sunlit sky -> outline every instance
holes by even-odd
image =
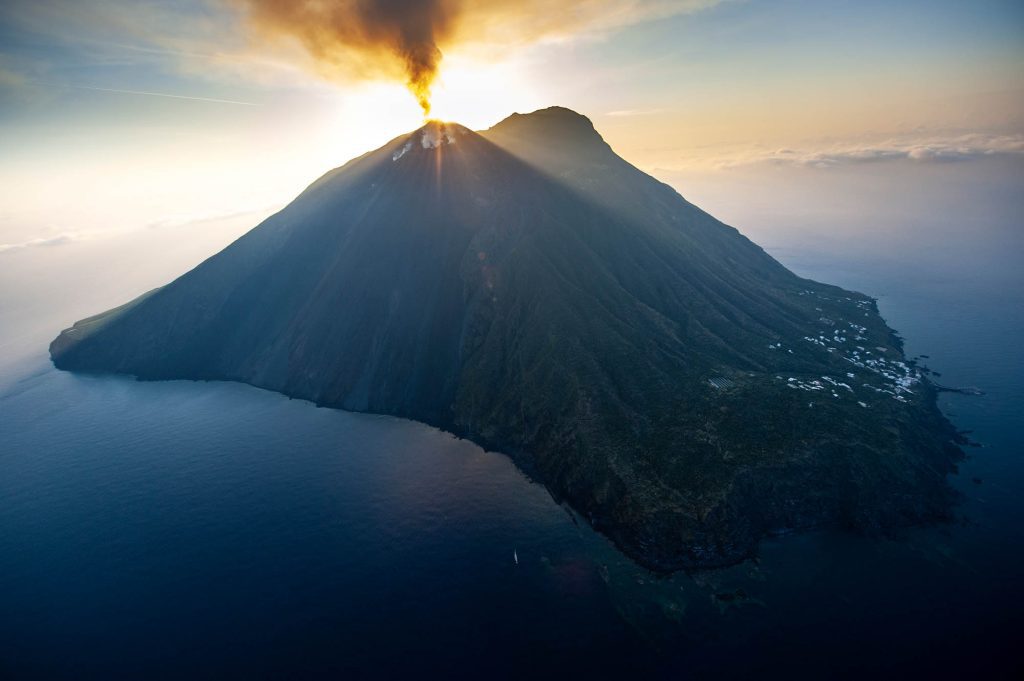
[[[494,42],[465,40],[446,49],[434,95],[435,115],[482,129],[511,114],[558,104],[583,112],[621,155],[645,170],[670,181],[687,173],[723,173],[748,164],[783,163],[825,168],[838,164],[897,160],[927,163],[1024,152],[1024,4],[1017,0],[835,0],[719,0],[578,2],[582,9],[541,30],[532,24]],[[323,172],[422,124],[419,107],[400,82],[340,73],[331,79],[309,65],[299,46],[260,40],[249,31],[236,2],[227,1],[12,0],[0,5],[0,251],[18,247],[268,212],[282,205]],[[536,12],[544,3],[524,3]]]

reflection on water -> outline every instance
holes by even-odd
[[[887,179],[820,177],[824,189],[774,175],[763,180],[808,197],[809,216],[764,212],[771,198],[751,196],[754,213],[712,205],[799,273],[878,295],[882,312],[947,384],[981,386],[984,397],[943,396],[943,408],[980,443],[953,482],[964,493],[960,524],[910,531],[896,541],[821,532],[765,541],[758,561],[700,574],[654,575],[634,565],[501,456],[417,423],[323,409],[244,386],[219,383],[140,383],[124,378],[77,376],[52,370],[44,346],[62,325],[157,285],[168,273],[114,265],[99,245],[0,255],[0,521],[0,675],[65,677],[323,674],[630,675],[647,672],[731,675],[786,669],[812,677],[967,669],[977,674],[1006,667],[1007,644],[1021,628],[1024,505],[1016,497],[1024,479],[1020,461],[1024,368],[1017,340],[1023,333],[1024,281],[1020,272],[1022,199],[1000,195],[978,170],[949,169],[941,181],[962,193],[927,202],[924,187],[905,187],[898,205],[819,207],[812,200],[847,185],[877,200]],[[180,253],[175,266],[196,261],[198,253]],[[818,239],[822,221],[841,232]],[[796,206],[797,195],[781,195],[778,206]],[[979,194],[990,200],[983,209],[968,210]]]

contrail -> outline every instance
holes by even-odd
[[[246,106],[259,106],[259,104],[248,102],[233,100],[200,97],[154,92],[107,88],[76,85],[59,85],[58,87],[64,87],[94,91],[124,94],[151,96],[204,102],[219,103]]]

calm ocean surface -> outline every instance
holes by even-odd
[[[909,531],[896,541],[825,532],[766,540],[759,560],[722,571],[659,578],[639,568],[517,470],[505,457],[414,422],[328,410],[241,385],[218,383],[139,383],[126,378],[78,376],[56,371],[48,362],[44,346],[61,327],[93,310],[76,296],[76,286],[0,285],[0,678],[413,677],[635,677],[643,673],[675,678],[780,673],[806,677],[973,674],[1011,676],[1024,633],[1024,358],[1023,198],[1006,191],[987,200],[1004,202],[993,215],[921,206],[920,220],[892,216],[875,230],[831,214],[829,238],[813,238],[821,216],[779,220],[801,228],[776,230],[769,215],[744,231],[799,274],[879,296],[882,313],[947,386],[979,386],[985,396],[942,395],[942,408],[976,443],[951,483],[964,494],[957,524]],[[32,258],[40,282],[57,269],[58,250]],[[25,252],[0,253],[0,268],[27,268]]]

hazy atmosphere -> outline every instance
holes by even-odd
[[[452,37],[435,85],[433,115],[480,130],[511,114],[557,104],[587,114],[618,154],[700,202],[679,178],[690,172],[717,178],[745,166],[798,166],[828,172],[836,166],[858,164],[879,175],[903,160],[926,164],[1024,154],[1024,9],[1017,2],[713,2],[612,1],[561,3],[554,16],[530,3],[473,3],[468,27]],[[253,16],[259,2],[15,2],[0,7],[0,248],[94,238],[140,229],[174,227],[248,212],[257,218],[279,208],[322,172],[420,125],[421,111],[400,80],[381,79],[381,73],[318,63],[290,34],[264,35]],[[493,4],[501,12],[486,25],[503,40],[480,43],[472,32]],[[215,221],[205,231],[222,229]]]
[[[8,0],[0,4],[0,678],[569,678],[914,678],[1019,678],[1024,566],[1024,437],[1024,4],[1018,1],[599,0],[543,1]]]

